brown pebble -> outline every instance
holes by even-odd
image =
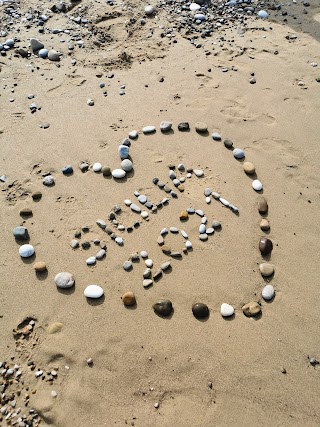
[[[267,255],[271,252],[273,248],[273,244],[271,240],[265,237],[261,237],[259,243],[259,248],[262,255]]]
[[[261,230],[266,231],[268,231],[270,228],[270,224],[268,220],[264,218],[264,219],[261,220],[260,225]]]
[[[267,201],[264,197],[260,197],[258,200],[258,209],[259,213],[264,214],[266,214],[268,211],[268,205]]]
[[[162,245],[162,249],[161,247],[163,253],[169,255],[171,254],[171,248],[165,245],[163,247]]]
[[[32,216],[33,213],[31,209],[29,208],[24,208],[20,210],[20,216]]]
[[[34,268],[36,272],[43,272],[47,270],[47,268],[45,262],[39,261],[38,261],[34,264]]]
[[[188,217],[188,213],[187,211],[183,211],[181,212],[179,217],[181,221],[183,221],[187,220],[189,216]]]
[[[103,166],[101,170],[101,171],[104,177],[105,176],[109,176],[111,175],[111,171],[110,167],[104,166]]]
[[[208,317],[209,315],[209,309],[207,305],[202,303],[197,303],[192,306],[192,311],[194,316],[198,319],[203,319]]]
[[[35,191],[37,192],[32,193],[32,199],[36,201],[41,199],[42,197],[42,193],[39,191]]]
[[[180,192],[183,192],[185,188],[184,187],[181,183],[178,187],[177,187]]]
[[[243,313],[248,317],[253,317],[257,315],[261,312],[261,307],[257,302],[253,301],[244,305],[242,308]]]
[[[244,161],[243,168],[245,172],[246,173],[250,175],[254,174],[255,172],[255,166],[250,162],[245,162]]]
[[[129,291],[130,292],[126,292],[122,297],[123,304],[126,306],[132,306],[136,304],[136,300],[135,296],[133,292]]]

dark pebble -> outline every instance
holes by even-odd
[[[105,176],[109,176],[111,175],[111,171],[110,167],[104,166],[103,166],[101,170],[101,171],[104,177]]]
[[[201,303],[197,303],[192,306],[192,311],[194,316],[198,319],[203,319],[208,317],[209,315],[209,309],[206,304]]]
[[[182,122],[178,124],[178,130],[181,131],[187,131],[191,128],[190,127],[188,122]]]
[[[65,175],[72,174],[73,172],[73,167],[70,165],[68,165],[64,167],[63,166],[62,173]]]
[[[262,255],[267,255],[271,252],[273,248],[273,244],[271,240],[265,237],[262,237],[259,242],[259,248]]]
[[[152,305],[155,312],[161,316],[169,316],[173,310],[172,303],[170,300],[159,300],[159,301]]]
[[[224,146],[229,149],[233,148],[233,142],[231,140],[227,139],[225,140],[224,141]]]
[[[39,191],[35,192],[32,194],[32,199],[35,200],[40,200],[42,197],[42,193]]]

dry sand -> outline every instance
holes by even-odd
[[[1,153],[0,172],[9,178],[1,185],[1,247],[0,360],[21,366],[24,384],[10,385],[6,391],[21,389],[17,402],[23,408],[24,393],[30,393],[29,408],[35,408],[43,424],[57,427],[130,425],[139,426],[320,426],[320,367],[311,367],[308,357],[320,358],[319,315],[319,134],[320,88],[319,12],[314,3],[305,16],[297,5],[300,23],[282,23],[280,18],[256,22],[241,36],[234,27],[223,33],[226,40],[233,38],[234,42],[221,45],[214,34],[209,43],[216,42],[214,54],[206,55],[179,35],[176,44],[158,37],[146,38],[147,29],[135,32],[132,41],[121,42],[121,25],[109,28],[115,39],[111,47],[78,50],[70,57],[64,54],[59,64],[9,55],[0,58],[1,64]],[[98,218],[106,219],[115,203],[124,207],[120,219],[128,227],[138,216],[123,205],[124,198],[134,199],[135,189],[157,202],[166,194],[151,183],[154,175],[168,182],[168,164],[205,169],[205,178],[187,180],[184,192],[130,234],[123,233],[125,244],[120,248],[95,224]],[[262,300],[261,291],[265,283],[257,268],[262,259],[258,249],[260,216],[256,205],[258,197],[241,165],[221,143],[211,139],[214,130],[246,152],[246,160],[254,163],[269,204],[270,234],[274,247],[271,258],[276,270],[271,282],[277,293],[271,304]],[[172,225],[187,230],[194,250],[180,260],[171,260],[173,270],[148,290],[142,287],[143,260],[127,273],[121,266],[132,253],[146,249],[157,267],[168,258],[155,242],[161,229]],[[133,128],[139,130],[139,137],[130,147],[135,172],[121,183],[93,172],[81,173],[77,166],[81,161],[119,167],[118,146]],[[48,273],[37,277],[30,262],[22,262],[11,230],[18,225],[26,225],[36,252],[36,260],[47,262]],[[221,220],[223,229],[204,243],[197,240],[199,219],[192,217],[181,227],[179,212],[190,206],[205,210],[209,220]],[[88,268],[84,260],[97,252],[97,248],[71,250],[70,243],[76,230],[86,225],[91,229],[81,239],[104,239],[107,243],[107,258]],[[238,217],[214,200],[207,206],[202,192],[210,186],[241,209]],[[53,279],[60,270],[73,273],[77,284],[69,294],[58,292]],[[37,320],[29,339],[15,341],[12,331],[29,315]],[[163,320],[153,312],[152,304],[163,296],[173,301],[174,315]],[[88,302],[82,293],[85,287],[95,282],[105,289],[104,301]],[[261,301],[262,315],[259,319],[245,318],[240,307],[251,300]],[[58,367],[58,377],[51,383],[37,378],[25,362],[29,360],[46,373]],[[191,305],[203,301],[211,310],[209,319],[202,323],[192,316]],[[138,306],[127,310],[120,301],[123,292],[134,291]],[[220,305],[225,302],[235,306],[235,316],[230,322],[220,316]],[[173,121],[173,133],[165,136],[158,131],[161,120]],[[47,43],[50,38],[31,29],[19,36],[22,41],[34,36]],[[209,136],[198,135],[193,128],[198,120],[208,124]],[[42,175],[50,170],[55,178],[54,188],[42,186]],[[179,251],[183,245],[182,236],[169,236],[165,241]],[[130,64],[110,60],[125,50],[133,57]],[[192,127],[189,133],[178,132],[177,124],[186,119]],[[62,331],[49,335],[47,328],[55,321],[63,324]],[[155,135],[142,135],[141,128],[150,124],[158,127]],[[24,221],[18,213],[27,206],[33,210],[33,217]],[[69,177],[62,176],[61,167],[72,163],[75,173]],[[31,192],[42,190],[42,200],[33,202]],[[33,101],[42,108],[31,115],[29,105]],[[100,81],[106,82],[107,98],[99,87]],[[126,85],[125,96],[119,96],[120,85]],[[51,45],[59,50],[59,35]],[[51,125],[47,130],[38,126],[46,121]],[[93,108],[87,105],[88,97],[95,101]],[[257,84],[248,83],[254,72]],[[296,39],[285,38],[294,32]],[[93,358],[91,368],[85,361]],[[27,100],[29,93],[37,97]],[[50,397],[53,389],[58,397]],[[114,78],[106,77],[112,70]]]

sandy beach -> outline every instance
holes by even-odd
[[[48,2],[40,5],[33,2],[0,2],[0,150],[0,231],[2,251],[0,289],[0,426],[102,427],[107,426],[166,427],[258,426],[319,426],[320,349],[319,218],[320,6],[315,2],[291,1],[280,8],[272,3],[200,3],[201,9],[190,10],[190,3],[159,2],[148,16],[145,11],[146,3],[80,2],[67,4]],[[170,315],[161,316],[152,306],[164,298],[174,306]],[[56,275],[67,271],[75,281],[69,288],[58,287]],[[104,292],[98,299],[84,296],[87,285],[98,285]],[[208,306],[209,316],[197,319],[191,308],[198,303]],[[134,167],[119,180],[110,174],[125,164]],[[261,239],[270,239],[274,248],[266,254],[261,253]],[[136,304],[125,307],[122,297],[127,292],[134,293]],[[21,246],[32,244],[34,255],[22,257]],[[257,314],[244,315],[244,305],[254,303]],[[273,274],[263,277],[261,263],[275,269]],[[244,162],[253,163],[255,174],[244,173]],[[159,124],[165,121],[173,124],[169,132],[162,132]],[[29,39],[37,40],[43,47],[32,52]],[[257,208],[264,197],[269,207],[263,214]],[[54,60],[39,57],[39,50],[47,49]],[[272,299],[264,298],[266,285],[272,285]],[[221,315],[221,304],[226,304],[232,315]],[[261,220],[268,219],[270,230],[261,230]],[[253,189],[255,179],[262,183],[262,191]],[[212,21],[213,31],[199,31]],[[257,15],[260,10],[268,11],[265,20]],[[153,132],[142,131],[147,125],[156,127]],[[181,131],[181,123],[189,123],[189,130]],[[195,22],[194,13],[205,14]],[[71,165],[72,174],[61,171]]]

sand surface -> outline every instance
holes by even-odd
[[[42,424],[58,427],[149,426],[209,427],[216,426],[320,426],[320,367],[310,365],[308,357],[320,359],[319,222],[319,133],[320,92],[319,7],[313,1],[305,16],[301,2],[294,6],[298,20],[271,15],[269,21],[254,20],[242,35],[235,26],[214,34],[206,43],[210,56],[178,34],[176,43],[160,36],[159,25],[167,20],[164,12],[128,39],[124,34],[123,17],[112,20],[108,29],[114,40],[100,47],[88,45],[67,55],[67,47],[59,42],[61,35],[38,34],[37,28],[21,29],[19,47],[28,46],[28,38],[34,37],[64,53],[59,64],[32,56],[27,59],[14,54],[14,49],[0,59],[1,76],[0,109],[0,174],[8,177],[0,184],[1,292],[0,315],[0,362],[20,365],[23,381],[8,385],[7,393],[21,391],[16,400],[23,413],[34,407]],[[187,168],[203,168],[205,177],[186,180],[185,190],[146,221],[125,206],[124,199],[135,201],[134,190],[146,195],[155,203],[167,195],[151,182],[155,176],[170,184],[168,165],[181,163]],[[120,164],[117,147],[133,128],[139,131],[139,138],[131,142],[130,153],[135,168],[121,183],[91,171],[81,173],[78,164],[99,162],[115,170]],[[261,217],[257,209],[258,194],[251,187],[252,178],[244,173],[242,165],[222,143],[227,138],[246,151],[246,161],[253,162],[269,205],[270,232],[266,234],[259,229]],[[164,255],[156,242],[162,228],[174,226],[187,231],[194,249],[179,260]],[[147,290],[142,287],[143,259],[130,272],[123,271],[122,265],[133,253],[147,250],[156,270],[169,258],[173,269]],[[131,233],[116,231],[125,241],[121,248],[95,223],[100,218],[108,222],[108,214],[116,204],[123,208],[118,220],[128,228],[138,219],[142,225]],[[199,217],[192,216],[182,225],[178,214],[190,206],[204,211],[209,221],[220,220],[223,228],[203,243],[198,238]],[[271,261],[275,266],[275,275],[269,280],[262,279],[258,266],[263,261],[257,244],[264,234],[274,242]],[[22,261],[12,231],[18,225],[26,226],[37,256]],[[215,200],[207,205],[202,191],[209,186],[239,208],[238,216]],[[69,292],[58,292],[53,278],[61,270],[74,274],[76,286]],[[169,298],[175,308],[170,318],[157,317],[151,306],[160,298]],[[98,251],[93,242],[94,238],[107,241],[107,256],[91,268],[84,261]],[[92,241],[90,250],[70,248],[76,230],[89,226],[90,230],[79,239]],[[258,319],[244,317],[241,306],[250,301],[260,301],[263,313]],[[89,302],[82,293],[88,284],[99,284],[104,290],[104,298]],[[22,340],[12,333],[28,316],[36,321],[32,332]],[[205,321],[198,321],[190,309],[195,302],[207,303],[211,316]],[[124,308],[121,297],[125,291],[134,291],[138,304],[132,309]],[[269,304],[260,297],[266,281],[275,287],[276,297]],[[164,240],[174,251],[183,249],[184,237],[170,235]],[[236,315],[228,321],[219,314],[222,302],[234,306]],[[163,135],[158,127],[162,120],[173,121],[173,132]],[[199,135],[193,127],[198,120],[208,125],[208,135]],[[55,186],[48,188],[42,184],[43,175],[49,172],[55,177]],[[45,261],[47,273],[35,275],[34,261]],[[55,322],[63,323],[61,331],[50,335],[47,328]],[[191,132],[179,132],[177,125],[182,121],[190,122]],[[60,170],[67,164],[73,165],[74,174],[66,178]],[[156,134],[143,135],[141,129],[147,125],[157,126]],[[25,220],[19,213],[22,208],[32,208],[33,216]],[[35,203],[30,194],[39,190],[44,196]],[[41,109],[32,115],[28,106],[34,101]],[[213,141],[211,132],[220,132],[223,141]],[[51,13],[58,27],[63,25],[62,17]],[[132,3],[138,14],[142,15],[144,5]],[[34,377],[37,369],[44,370],[44,379]],[[49,378],[53,368],[59,372],[56,379]],[[27,409],[23,400],[26,393],[30,395]],[[120,86],[125,84],[125,95],[119,96]],[[87,106],[87,99],[94,99],[94,107]],[[90,14],[100,5],[91,3]],[[123,62],[123,51],[132,58]],[[256,84],[248,83],[254,72]],[[92,358],[94,364],[88,367],[87,358]],[[38,126],[49,122],[48,130]],[[33,360],[35,371],[26,363]],[[1,426],[9,425],[2,416]],[[24,1],[19,7],[29,10]],[[149,37],[152,25],[156,31]]]

